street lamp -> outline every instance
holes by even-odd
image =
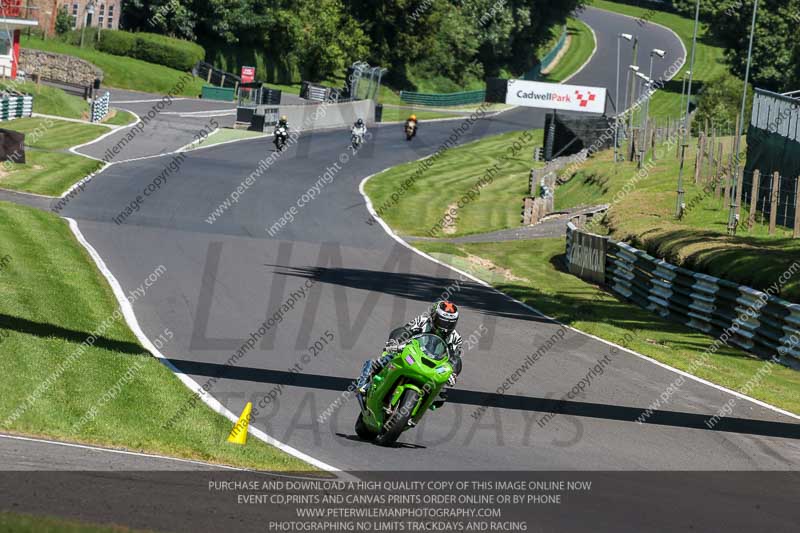
[[[682,79],[682,88],[679,111],[683,111],[684,93],[685,95],[686,82],[687,76],[691,75],[691,71],[686,71],[683,76]]]
[[[640,143],[638,152],[642,153],[646,152],[646,130],[647,126],[646,119],[648,105],[651,94],[652,83],[652,79],[640,72],[636,72],[636,76],[641,80],[641,88],[639,93],[640,97],[644,94],[644,104],[645,108],[644,112],[639,114]]]
[[[94,0],[89,0],[85,7],[84,22],[81,31],[80,46],[82,49],[84,42],[85,29],[88,23],[89,25],[94,12]]]
[[[616,115],[615,120],[614,143],[614,158],[615,164],[618,160],[618,144],[619,140],[618,133],[618,123],[620,111],[618,108],[620,104],[619,93],[619,82],[620,60],[620,39],[624,39],[630,42],[633,38],[632,34],[620,33],[617,40],[617,55],[616,78],[616,83],[614,96],[615,104],[615,113]]]
[[[754,35],[758,5],[758,0],[754,0],[754,9],[752,18],[748,52],[742,98],[739,123],[740,129],[736,131],[736,136],[734,144],[735,148],[735,169],[732,178],[730,213],[729,212],[728,230],[729,234],[735,235],[738,222],[737,187],[741,187],[742,183],[738,183],[739,166],[740,162],[739,158],[741,137],[744,126],[747,89],[751,64]]]
[[[634,83],[631,79],[631,72],[635,73],[639,71],[639,67],[636,65],[629,65],[626,75],[625,100],[627,102],[628,122],[627,132],[628,130],[629,134],[632,127],[632,103],[635,97],[635,91],[633,87]],[[631,141],[630,135],[627,135],[629,145]],[[629,86],[630,88],[630,101],[629,98]]]
[[[695,55],[698,29],[699,24],[700,0],[697,0],[693,36],[691,56],[688,74],[689,78],[687,90],[687,96],[685,112],[683,124],[683,130],[681,150],[681,158],[679,170],[676,206],[676,218],[680,219],[682,216],[684,204],[683,175],[684,168],[685,150],[687,145],[686,141],[686,137],[688,126],[689,112]]]
[[[653,48],[650,53],[650,60],[648,77],[650,78],[650,88],[652,91],[652,75],[654,58],[658,57],[663,60],[666,55],[666,51]],[[644,121],[644,137],[646,142],[649,123],[649,104],[651,95],[649,93],[645,103],[645,109],[643,123]]]

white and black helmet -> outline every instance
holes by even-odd
[[[457,306],[451,301],[442,300],[434,303],[431,314],[434,329],[448,335],[455,330],[459,315]]]

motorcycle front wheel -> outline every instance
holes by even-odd
[[[362,413],[360,412],[355,424],[355,429],[357,436],[363,440],[368,441],[373,441],[377,435],[377,434],[370,429],[364,422]]]
[[[375,443],[383,446],[387,446],[393,444],[407,427],[413,411],[419,400],[419,395],[415,390],[407,389],[399,401],[396,409],[386,422],[381,431],[375,438]]]

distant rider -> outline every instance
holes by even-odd
[[[412,137],[416,135],[418,127],[418,123],[417,118],[415,114],[411,114],[406,121],[404,127],[406,131],[411,127],[412,134],[409,136]]]
[[[362,141],[367,132],[367,128],[362,118],[358,118],[355,122],[353,126],[351,131],[352,135],[357,135]]]
[[[441,300],[433,303],[428,312],[422,314],[406,324],[392,331],[385,347],[387,354],[373,361],[369,372],[361,376],[357,387],[360,393],[365,394],[372,377],[378,373],[394,356],[411,337],[423,333],[432,333],[440,337],[448,346],[450,353],[450,361],[453,371],[447,383],[448,387],[455,387],[456,379],[462,368],[462,338],[455,328],[458,320],[459,314],[458,308],[453,302]],[[442,401],[446,398],[444,391],[442,391]]]
[[[282,115],[279,120],[275,127],[275,129],[274,134],[278,132],[279,128],[285,128],[287,135],[289,131],[288,120],[286,115]]]

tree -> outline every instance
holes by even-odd
[[[705,83],[697,98],[697,107],[696,114],[693,120],[694,131],[698,131],[707,122],[721,128],[731,130],[735,129],[736,120],[739,115],[742,95],[742,81],[728,73],[723,73]],[[746,118],[750,117],[750,110],[752,106],[753,94],[752,88],[748,86],[748,100],[745,114]]]
[[[55,23],[55,32],[60,35],[65,33],[69,31],[73,28],[73,19],[68,10],[67,6],[63,5],[58,8]]]
[[[800,44],[795,33],[800,23],[800,0],[759,0],[759,7],[756,20],[750,76],[753,85],[775,91],[782,92],[800,88]],[[701,2],[701,16],[708,25],[709,32],[715,43],[725,48],[725,58],[731,73],[743,80],[745,74],[754,0],[721,0],[714,2]],[[674,0],[673,5],[678,12],[694,18],[696,0]]]
[[[123,4],[123,24],[130,30],[162,33],[196,41],[206,49],[209,58],[217,58],[219,65],[233,70],[242,64],[260,64],[272,81],[295,82],[298,75],[319,82],[332,75],[340,75],[353,60],[363,59],[388,69],[387,81],[399,88],[414,88],[418,82],[454,90],[505,70],[521,74],[536,62],[536,48],[550,36],[549,28],[554,24],[562,24],[574,9],[585,4],[585,0],[185,0],[129,0]]]

